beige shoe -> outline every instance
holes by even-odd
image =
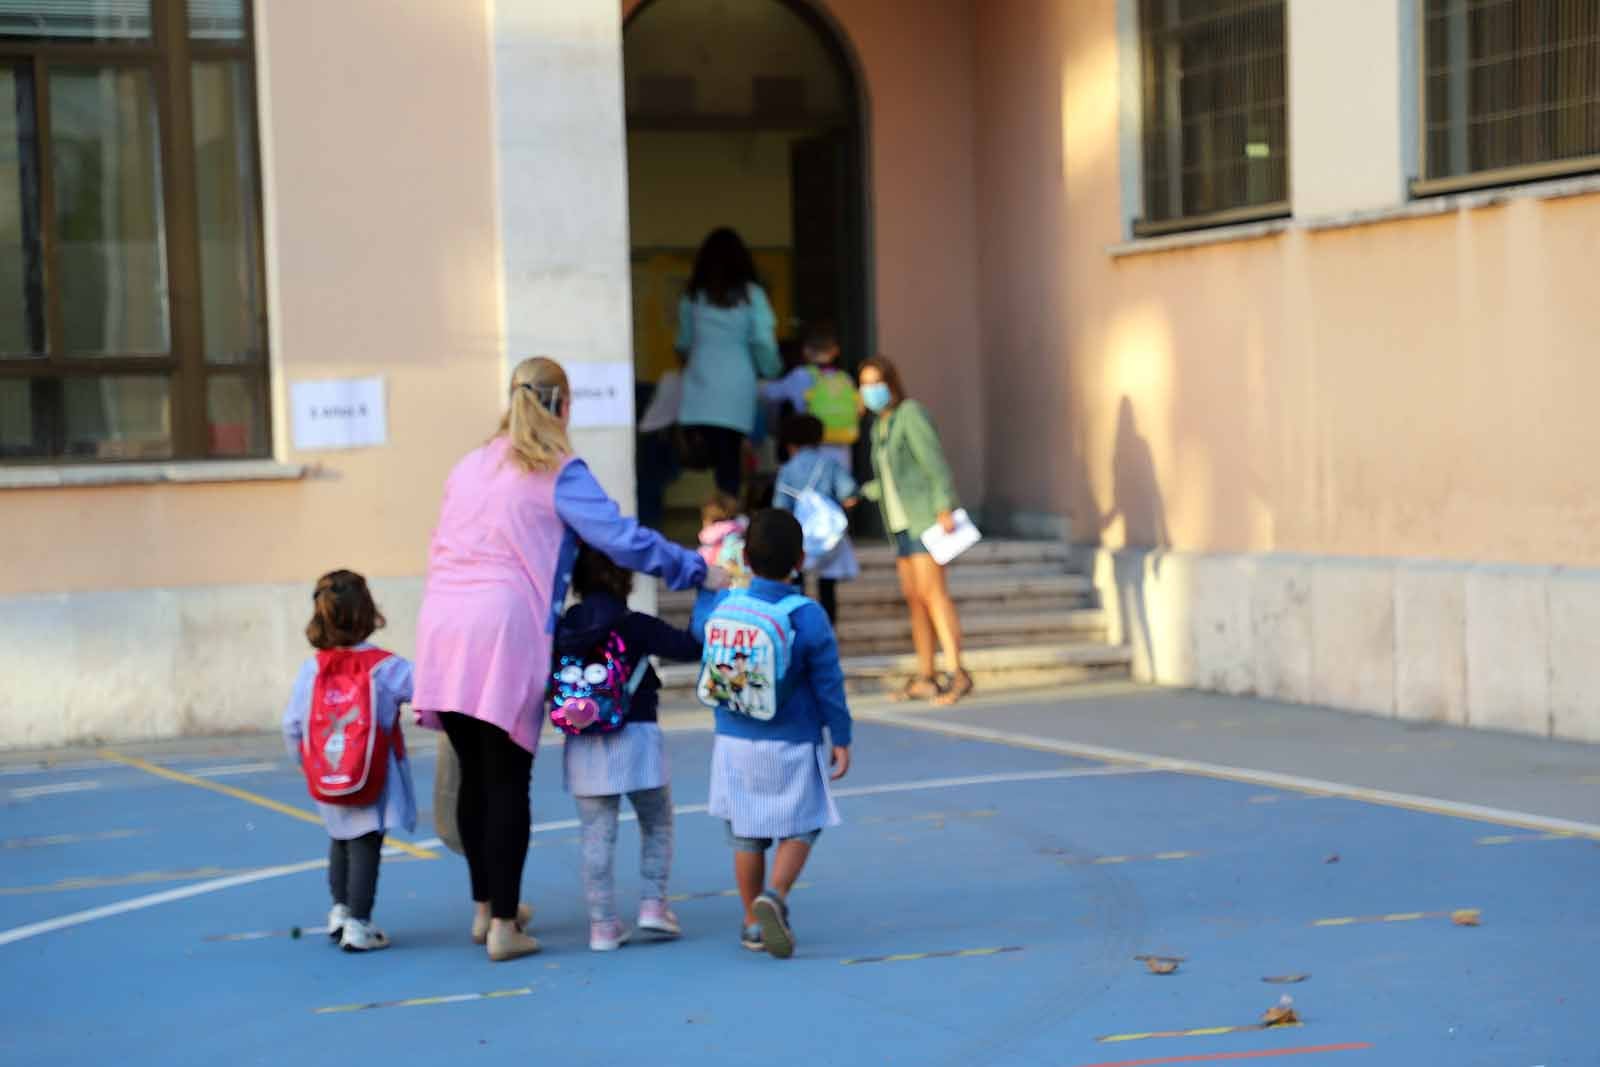
[[[538,953],[541,947],[538,941],[513,925],[497,924],[491,927],[486,939],[488,955],[491,961],[502,962]]]
[[[471,927],[471,936],[474,944],[482,945],[486,943],[489,930],[490,918],[475,915]],[[525,903],[519,904],[515,923],[519,931],[525,930],[531,921],[532,915],[532,907]]]

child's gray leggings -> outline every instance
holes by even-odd
[[[614,857],[618,831],[621,795],[575,797],[581,824],[583,876],[590,920],[596,922],[615,919]],[[673,851],[674,825],[670,785],[629,793],[628,798],[637,816],[641,833],[640,873],[642,882],[641,899],[665,901]]]

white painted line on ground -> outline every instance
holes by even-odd
[[[270,772],[278,769],[278,764],[270,762],[251,763],[220,766],[193,770],[186,772],[196,777],[213,778]]]
[[[34,776],[88,770],[103,770],[103,763],[99,761],[74,761],[56,764],[34,763],[0,768],[0,777]]]
[[[96,780],[84,780],[61,783],[15,788],[10,791],[11,798],[19,800],[31,799],[43,796],[65,794],[95,790],[100,788],[100,782]]]
[[[248,872],[136,898],[102,907],[74,913],[0,932],[0,946],[101,919],[166,903],[270,879],[327,867],[326,858]],[[833,796],[846,798],[956,787],[1141,773],[1143,768],[1113,767],[1085,767],[931,779],[834,789]],[[580,828],[579,819],[565,819],[534,824],[530,829],[534,835]],[[675,815],[706,813],[707,804],[675,805]],[[435,837],[410,843],[414,848],[429,850],[443,847],[443,841]],[[621,815],[621,821],[632,821],[635,817],[631,811]],[[397,855],[397,850],[384,848],[384,856]]]
[[[35,848],[120,839],[147,834],[152,831],[127,829],[92,832],[79,834],[73,833],[14,838],[0,841],[0,847],[7,849]]]
[[[1257,770],[1072,742],[964,724],[920,719],[915,715],[876,712],[859,715],[855,718],[973,740],[979,740],[1113,763],[1135,765],[1151,770],[1201,776],[1350,799],[1379,805],[1532,830],[1573,834],[1600,840],[1600,824],[1591,823],[1322,780],[1290,774]]]

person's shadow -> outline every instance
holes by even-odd
[[[1149,442],[1140,435],[1131,398],[1124,396],[1120,402],[1113,458],[1113,500],[1111,509],[1099,519],[1101,534],[1120,518],[1123,524],[1123,549],[1113,553],[1113,570],[1126,640],[1133,644],[1136,665],[1142,656],[1152,681],[1159,679],[1146,600],[1145,561],[1148,555],[1152,572],[1159,576],[1162,551],[1171,547],[1171,538]]]

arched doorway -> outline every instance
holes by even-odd
[[[804,0],[644,0],[629,13],[623,34],[634,305],[635,372],[644,404],[662,374],[678,365],[673,349],[677,305],[699,241],[716,226],[733,225],[752,248],[778,317],[779,340],[794,342],[806,325],[827,321],[839,331],[845,360],[853,364],[871,353],[873,332],[868,265],[863,93],[856,65],[840,32],[825,15]],[[682,510],[703,496],[699,478],[687,477],[670,492],[666,505]],[[641,456],[641,514],[653,518],[645,500],[648,457]]]

